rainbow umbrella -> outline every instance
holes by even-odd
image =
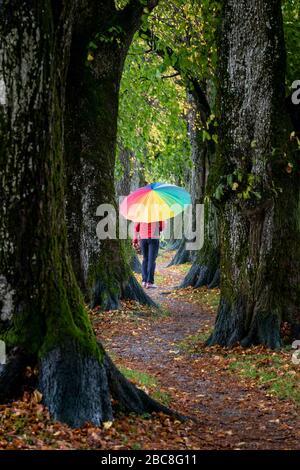
[[[157,183],[152,183],[136,190],[123,199],[120,205],[120,212],[125,218],[135,222],[144,222],[148,223],[166,220],[176,216],[184,210],[187,205],[191,204],[191,195],[185,190],[175,185],[156,182]]]

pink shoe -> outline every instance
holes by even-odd
[[[158,287],[157,285],[151,283],[147,283],[147,286],[145,286],[149,289],[154,288],[154,289]]]
[[[147,287],[147,283],[143,281],[142,284],[143,287]]]

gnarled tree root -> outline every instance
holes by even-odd
[[[146,294],[141,286],[133,275],[130,275],[129,279],[122,284],[121,288],[121,292],[114,291],[113,289],[107,288],[109,287],[98,278],[96,282],[94,291],[93,300],[90,306],[93,309],[99,306],[104,310],[117,310],[120,306],[120,299],[129,300],[133,300],[145,305],[158,308],[158,305]]]
[[[121,298],[123,299],[136,301],[144,305],[149,305],[147,306],[158,308],[158,306],[145,292],[134,276],[130,276],[129,280],[126,283],[122,290]]]
[[[128,413],[133,412],[139,414],[145,413],[160,412],[164,413],[170,416],[175,417],[180,420],[186,420],[187,418],[163,405],[153,399],[142,390],[138,388],[126,379],[117,368],[106,353],[104,360],[104,364],[107,375],[109,387],[111,395],[118,403],[121,410]]]
[[[173,258],[169,264],[168,267],[175,265],[178,265],[186,263],[192,261],[192,252],[186,249],[186,240],[182,239],[179,246],[177,251]]]
[[[231,307],[224,299],[221,299],[214,330],[205,345],[210,346],[218,344],[224,347],[232,347],[239,344],[243,347],[248,347],[258,345],[263,345],[271,349],[278,349],[281,345],[279,317],[275,314],[258,311],[254,310],[250,325],[246,328],[243,320],[244,316],[243,314],[246,307],[245,302],[241,299],[237,300]]]
[[[192,266],[180,285],[180,288],[185,288],[190,286],[197,288],[204,286],[206,286],[210,289],[214,288],[219,287],[220,283],[220,270],[218,269],[215,270],[205,265],[199,264],[195,262]]]
[[[131,268],[135,273],[140,274],[142,273],[142,267],[138,257],[136,254],[137,253],[134,253],[131,262]]]

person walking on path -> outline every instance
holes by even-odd
[[[154,288],[158,287],[154,283],[154,278],[156,263],[156,259],[159,251],[160,233],[164,230],[165,226],[165,222],[159,221],[160,222],[145,223],[141,222],[135,223],[134,227],[134,231],[133,244],[136,248],[140,243],[140,246],[143,258],[142,267],[142,285],[146,288]]]

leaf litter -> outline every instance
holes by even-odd
[[[122,302],[121,310],[102,312],[98,309],[89,312],[95,331],[116,363],[130,380],[155,398],[193,419],[182,422],[160,413],[140,416],[118,414],[113,422],[105,422],[100,428],[88,423],[80,428],[73,429],[50,418],[48,410],[43,406],[41,393],[37,390],[25,391],[22,399],[0,406],[0,449],[108,449],[112,450],[143,449],[192,449],[299,449],[300,427],[299,409],[300,397],[299,385],[300,368],[291,362],[291,351],[285,349],[279,352],[273,352],[261,347],[245,349],[238,347],[230,350],[216,346],[209,348],[205,346],[205,340],[212,330],[219,297],[218,289],[176,289],[189,267],[189,265],[166,267],[173,254],[164,252],[158,261],[158,270],[160,278],[159,288],[148,293],[163,307],[159,312],[131,301]]]

